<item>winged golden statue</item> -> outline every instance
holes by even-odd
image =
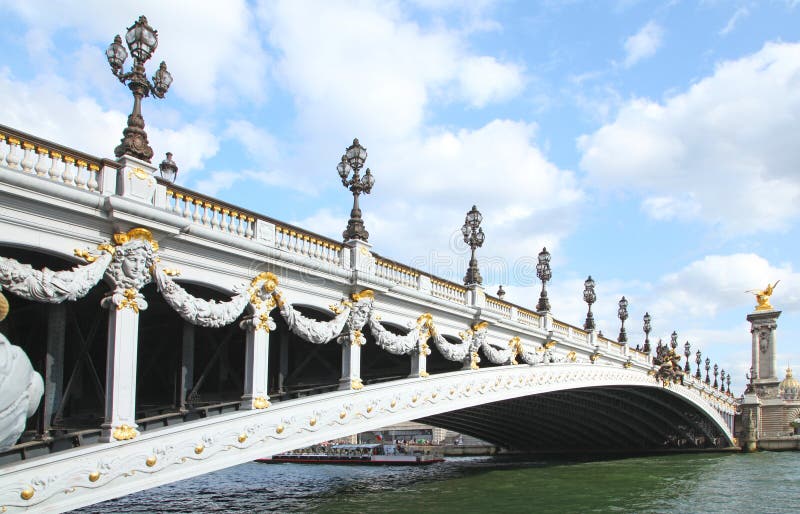
[[[772,284],[768,283],[767,287],[762,290],[749,290],[745,293],[752,293],[756,295],[757,304],[754,310],[759,311],[774,310],[773,306],[770,304],[769,299],[780,280],[779,280]]]

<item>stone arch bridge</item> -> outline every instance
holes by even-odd
[[[0,507],[4,512],[70,509],[281,452],[407,420],[417,420],[475,436],[509,449],[537,452],[644,451],[732,446],[735,399],[690,374],[664,374],[647,354],[555,319],[549,311],[536,312],[486,294],[479,285],[462,286],[380,256],[359,239],[341,243],[157,179],[148,164],[128,157],[109,162],[0,125],[0,284],[10,307],[0,326],[0,351],[9,356],[0,367],[0,439]]]

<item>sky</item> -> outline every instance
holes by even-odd
[[[800,167],[800,0],[728,1],[495,1],[489,0],[335,1],[13,1],[0,0],[2,59],[0,66],[1,123],[101,157],[112,158],[133,99],[111,72],[103,52],[142,13],[159,33],[158,47],[146,70],[151,76],[163,59],[175,79],[164,100],[144,99],[143,113],[156,164],[170,151],[179,167],[178,184],[341,241],[352,203],[335,170],[343,152],[356,136],[366,148],[376,186],[360,202],[374,252],[460,283],[470,255],[459,231],[473,203],[482,212],[485,243],[477,252],[486,291],[492,295],[502,283],[507,300],[533,309],[541,288],[535,273],[536,254],[546,245],[552,256],[553,277],[548,289],[554,317],[580,327],[587,311],[581,295],[587,274],[596,280],[595,320],[606,337],[618,334],[617,303],[623,294],[629,301],[629,344],[642,344],[641,318],[648,311],[653,318],[651,340],[668,339],[672,331],[733,375],[733,392],[741,394],[750,362],[751,337],[746,317],[756,305],[749,291],[780,279],[771,303],[782,312],[778,326],[778,367],[800,366]]]

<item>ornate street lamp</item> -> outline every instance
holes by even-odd
[[[706,384],[710,384],[709,370],[710,370],[710,359],[707,357],[705,360],[705,372],[706,370],[705,382]]]
[[[625,321],[628,317],[628,313],[627,309],[628,305],[628,302],[624,296],[623,296],[618,303],[619,306],[618,311],[618,317],[621,321],[621,327],[620,332],[618,338],[618,342],[623,343],[627,342],[627,337],[626,332],[624,326]]]
[[[721,392],[725,392],[725,378],[726,374],[724,369],[723,368],[720,372],[720,390]]]
[[[175,182],[178,170],[177,164],[173,161],[171,152],[166,152],[166,159],[161,162],[159,166],[159,172],[162,178],[167,181],[171,183]]]
[[[690,344],[688,340],[685,342],[684,349],[684,354],[686,358],[685,367],[684,366],[684,371],[687,375],[691,375],[689,360],[691,353]]]
[[[649,338],[649,334],[651,331],[651,317],[647,311],[643,318],[643,330],[645,333],[645,340],[643,348],[643,351],[648,354],[651,352],[651,348]]]
[[[468,269],[464,278],[465,285],[481,284],[482,280],[475,255],[475,249],[481,247],[485,239],[485,236],[480,225],[482,221],[482,215],[477,209],[474,204],[472,208],[466,215],[465,222],[461,229],[465,243],[471,248],[471,257]]]
[[[542,288],[537,306],[537,312],[543,313],[550,311],[550,305],[546,289],[546,283],[552,278],[552,274],[550,265],[551,255],[547,250],[545,246],[542,251],[538,254],[538,262],[536,268],[537,272],[537,276],[542,282]]]
[[[729,372],[726,377],[727,391],[727,393],[730,397],[731,395],[730,385],[731,381],[731,375]]]
[[[105,52],[113,73],[123,84],[127,84],[134,97],[133,111],[128,117],[127,126],[123,131],[123,137],[120,145],[115,148],[114,152],[117,157],[127,155],[150,162],[153,152],[144,129],[145,125],[141,112],[141,99],[151,94],[158,98],[164,98],[173,80],[172,76],[167,70],[166,64],[162,61],[151,82],[147,79],[144,64],[150,59],[158,44],[158,32],[150,27],[145,16],[141,16],[127,31],[125,40],[133,60],[131,70],[125,74],[122,70],[129,53],[123,47],[121,37],[117,34],[112,43]]]
[[[696,379],[700,380],[702,379],[701,368],[702,359],[702,355],[700,350],[697,350],[696,354],[695,355],[696,369],[695,376]]]
[[[356,137],[346,151],[337,167],[337,171],[344,187],[350,190],[353,194],[354,201],[347,227],[343,234],[344,241],[357,240],[368,241],[369,234],[364,225],[358,200],[360,193],[369,194],[374,184],[374,177],[368,167],[364,176],[360,176],[360,171],[367,157],[367,149],[361,146]],[[352,171],[352,177],[348,178]]]
[[[497,297],[502,300],[504,297],[506,293],[502,285],[500,285],[496,294],[497,294]]]
[[[713,367],[713,372],[715,379],[714,378],[713,388],[717,389],[719,387],[718,384],[719,366],[715,363]]]
[[[584,326],[584,330],[590,331],[595,329],[595,324],[591,307],[596,300],[595,281],[589,275],[584,284],[585,288],[583,294],[584,301],[588,304],[588,310]]]
[[[671,335],[670,347],[674,350],[676,350],[678,345],[678,335],[676,331],[674,331]]]

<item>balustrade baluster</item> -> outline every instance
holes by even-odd
[[[201,212],[203,204],[203,201],[200,199],[195,199],[194,202],[195,206],[194,209],[193,218],[192,218],[195,223],[200,223],[201,221]]]
[[[203,208],[202,224],[205,226],[211,226],[211,217],[210,213],[212,212],[212,204],[208,202],[203,202]]]
[[[81,160],[77,160],[76,163],[77,169],[75,179],[75,183],[77,187],[81,188],[85,188],[87,183],[87,178],[85,177],[85,173],[87,170],[88,162]]]
[[[245,227],[247,216],[243,214],[239,214],[239,220],[237,229],[237,233],[238,235],[243,237],[245,234]]]
[[[252,239],[254,236],[254,227],[255,219],[252,217],[247,217],[247,227],[246,232],[245,234],[248,239]]]
[[[191,220],[192,216],[191,207],[193,204],[194,199],[190,196],[186,196],[184,202],[184,207],[182,215],[185,219]]]
[[[38,176],[46,176],[48,168],[46,158],[47,160],[48,150],[40,147],[36,149],[38,157],[34,170]]]
[[[18,153],[20,146],[20,142],[18,139],[9,137],[7,140],[9,146],[9,150],[7,155],[6,160],[8,167],[15,170],[18,169],[19,164],[21,159]]]
[[[98,177],[100,170],[99,166],[95,164],[90,164],[88,168],[89,174],[88,188],[93,191],[99,191],[99,184]]]
[[[229,219],[230,210],[226,208],[222,208],[222,214],[220,222],[220,227],[222,231],[227,232],[230,230]]]
[[[34,157],[34,145],[26,142],[27,143],[23,143],[24,155],[21,164],[22,171],[25,173],[33,173]]]
[[[229,230],[231,234],[237,234],[238,232],[238,211],[231,211],[230,213],[230,217]]]
[[[75,159],[70,156],[64,156],[65,166],[64,170],[62,174],[62,179],[63,183],[70,185],[74,185],[75,171],[74,173],[75,165]]]
[[[2,134],[0,134],[0,166],[4,161],[5,157],[8,150],[8,145],[6,141],[6,136]]]
[[[211,225],[213,229],[220,229],[221,226],[219,218],[221,217],[221,207],[215,205],[211,208],[213,209]]]

